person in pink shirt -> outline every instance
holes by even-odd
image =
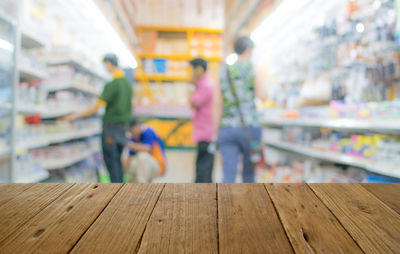
[[[189,62],[192,67],[192,76],[191,81],[195,86],[195,90],[190,98],[190,104],[193,110],[193,115],[192,119],[193,127],[193,138],[197,145],[196,174],[195,183],[207,182],[212,182],[212,173],[214,162],[214,153],[212,148],[212,144],[214,133],[213,115],[212,111],[213,101],[213,94],[215,85],[214,81],[207,72],[207,62],[201,58],[196,58]]]

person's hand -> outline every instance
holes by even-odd
[[[78,119],[80,117],[76,114],[71,114],[66,116],[65,116],[61,118],[60,117],[60,121],[64,121],[68,122],[73,121]]]

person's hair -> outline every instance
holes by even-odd
[[[103,62],[108,62],[112,64],[113,66],[118,67],[118,62],[119,64],[118,57],[113,53],[107,53],[103,58]]]
[[[236,54],[240,55],[244,53],[248,48],[253,48],[254,44],[252,40],[248,37],[244,36],[237,38],[234,43],[234,50]]]
[[[190,61],[191,66],[193,66],[195,68],[199,66],[201,66],[205,72],[206,70],[207,72],[207,61],[201,58],[196,58]]]
[[[130,122],[129,127],[131,128],[136,126],[140,124],[141,124],[139,120],[137,119],[139,118],[133,117]]]

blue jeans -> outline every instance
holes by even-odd
[[[127,142],[126,133],[127,129],[127,125],[117,124],[103,124],[102,142],[103,158],[110,176],[112,183],[123,183],[123,172],[122,168],[121,155],[124,147]]]
[[[243,128],[239,127],[224,127],[219,129],[218,148],[221,153],[223,161],[223,183],[234,183],[236,179],[238,164],[239,155],[242,154],[243,160],[243,169],[242,176],[243,182],[247,183],[251,183],[255,182],[254,169],[250,159],[250,148],[244,132]],[[250,127],[249,130],[252,139],[257,140],[261,140],[261,136],[262,130],[259,128]]]

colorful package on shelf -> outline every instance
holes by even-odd
[[[18,98],[17,97],[18,103],[18,105],[42,105],[46,102],[47,91],[45,87],[42,82],[43,81],[38,81],[36,82],[23,82],[19,83]]]
[[[370,102],[350,103],[346,103],[342,101],[333,101],[330,103],[331,113],[331,118],[363,119],[384,120],[400,120],[400,100],[389,102]]]
[[[364,182],[369,183],[400,183],[400,179],[396,179],[382,176],[371,174],[370,174],[365,177]]]

